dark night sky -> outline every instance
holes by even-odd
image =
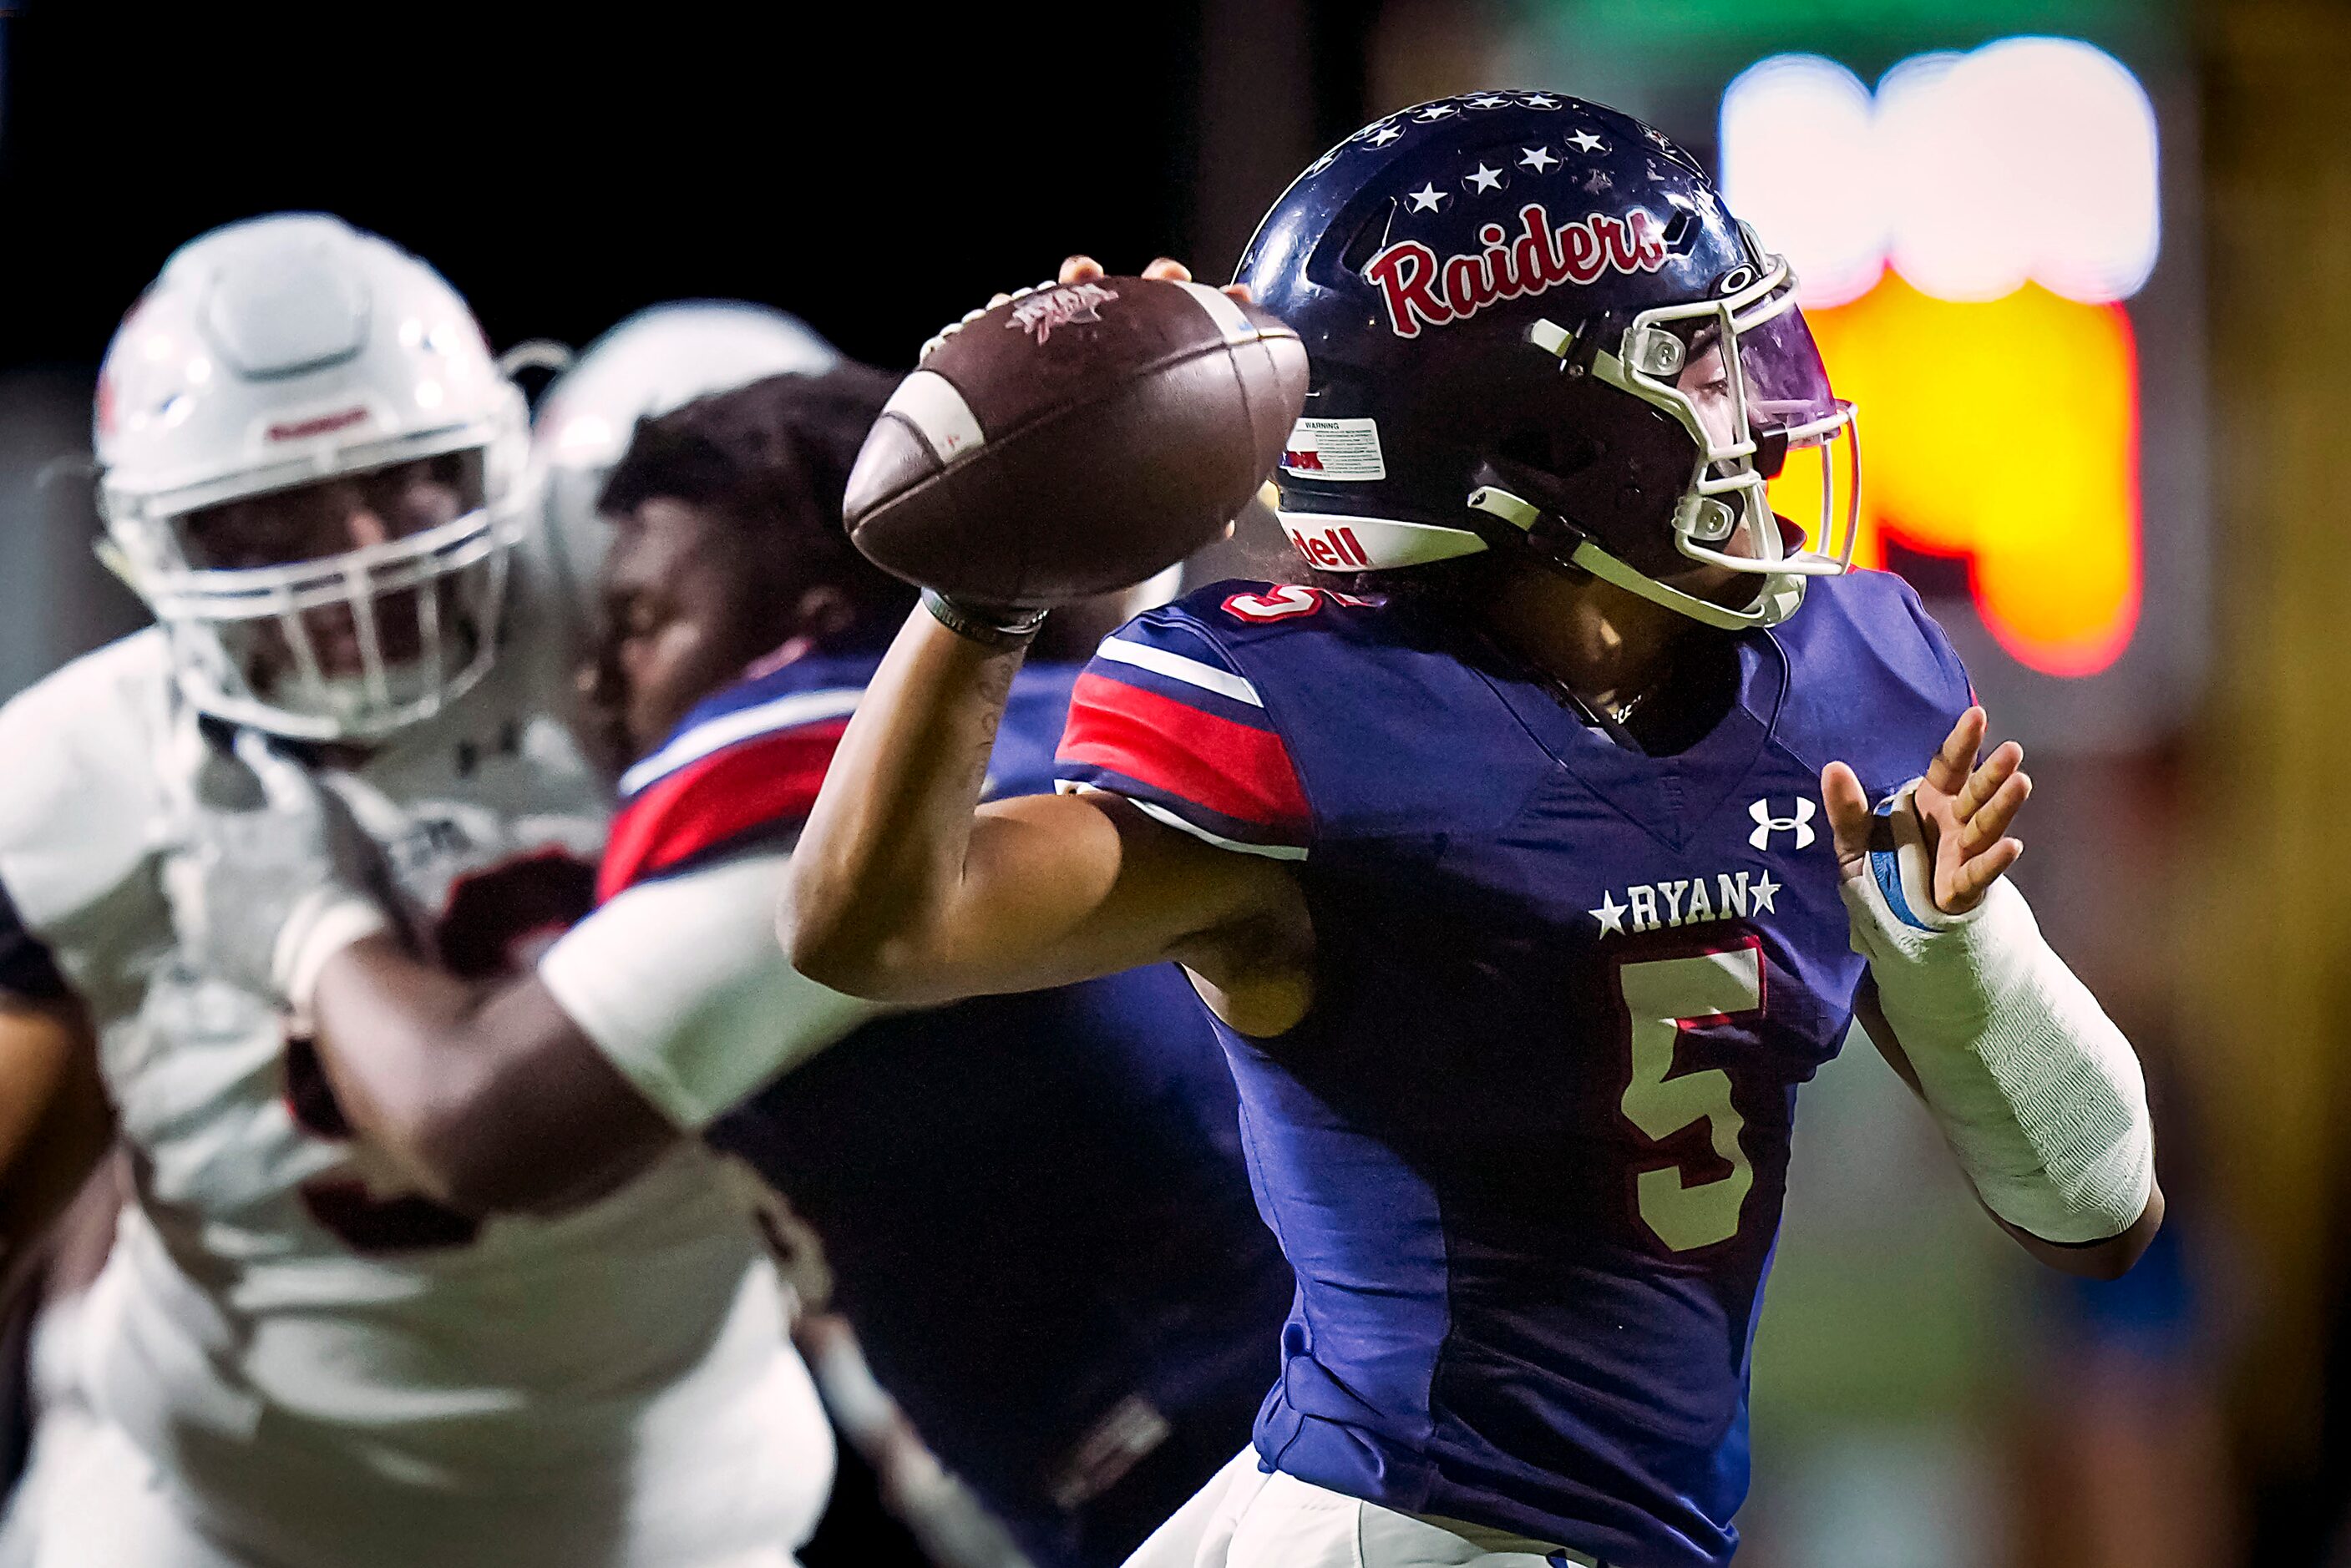
[[[1249,223],[1315,150],[1353,128],[1361,100],[1364,0],[1192,0],[1113,12],[951,14],[906,4],[642,5],[622,16],[580,5],[220,5],[152,0],[0,0],[0,695],[140,620],[135,604],[92,563],[85,488],[38,478],[87,449],[89,385],[118,320],[176,245],[223,222],[287,208],[326,208],[433,261],[474,304],[495,346],[545,337],[581,346],[632,310],[664,299],[740,296],[792,309],[854,356],[904,368],[925,337],[997,290],[1037,282],[1071,248],[1090,249],[1115,271],[1202,243],[1228,266]]]
[[[539,5],[545,26],[479,20],[521,7],[374,8],[366,26],[330,19],[362,9],[182,6],[71,0],[7,21],[0,109],[0,365],[93,363],[120,313],[176,244],[219,222],[273,209],[325,206],[433,260],[475,305],[495,343],[546,335],[580,343],[632,308],[664,297],[734,296],[785,305],[856,355],[901,365],[928,333],[996,288],[1036,281],[1070,247],[1093,248],[1117,271],[1186,243],[1193,227],[1201,15],[1191,4],[1048,16],[987,11],[941,28],[925,6],[847,5],[822,35],[685,4],[588,21],[589,7]]]

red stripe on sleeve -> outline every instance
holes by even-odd
[[[698,760],[657,782],[626,805],[615,817],[598,876],[597,898],[601,903],[637,882],[749,830],[769,824],[794,825],[809,815],[847,719],[802,726],[741,742]]]
[[[1170,698],[1088,671],[1075,681],[1070,717],[1060,749],[1061,758],[1107,769],[1236,821],[1270,827],[1298,827],[1307,822],[1309,808],[1291,760],[1278,735],[1204,711]]]

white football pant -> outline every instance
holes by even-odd
[[[1125,1568],[1549,1568],[1556,1563],[1601,1568],[1594,1559],[1547,1544],[1467,1524],[1443,1524],[1337,1493],[1280,1472],[1264,1473],[1253,1448],[1233,1459],[1129,1558]]]

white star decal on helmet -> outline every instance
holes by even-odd
[[[1476,170],[1470,174],[1465,177],[1465,181],[1481,192],[1499,189],[1501,183],[1500,171],[1487,166],[1481,161]]]
[[[1521,150],[1525,155],[1518,161],[1518,165],[1541,173],[1561,161],[1549,153],[1547,148],[1538,147]]]
[[[1568,138],[1579,150],[1587,153],[1604,151],[1605,145],[1601,139],[1585,130],[1580,130]]]
[[[1385,145],[1402,137],[1405,133],[1402,127],[1390,123],[1380,126],[1371,133],[1367,139],[1369,144],[1377,147]]]
[[[1444,195],[1434,187],[1433,182],[1426,183],[1421,190],[1408,193],[1415,212],[1432,212],[1439,210]]]

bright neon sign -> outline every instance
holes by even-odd
[[[1917,56],[1889,71],[1874,94],[1841,65],[1816,56],[1777,56],[1748,69],[1725,92],[1720,131],[1729,199],[1798,270],[1806,309],[1839,391],[1859,405],[1865,453],[1863,534],[1856,559],[1882,565],[1886,541],[1966,562],[1975,606],[1989,630],[2022,664],[2048,674],[2079,678],[2106,670],[2128,644],[2137,623],[2142,581],[2137,344],[2121,302],[2146,283],[2159,247],[2157,138],[2152,107],[2137,79],[2112,57],[2076,40],[2016,37],[1970,53]],[[1790,516],[1816,515],[1815,476],[1792,468],[1774,498]]]

